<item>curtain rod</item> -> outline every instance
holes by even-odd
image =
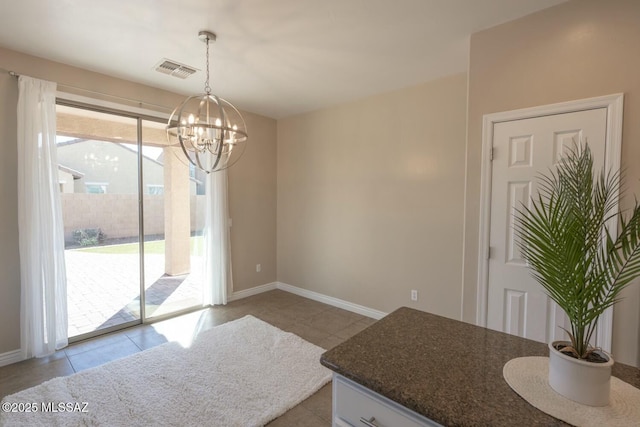
[[[66,84],[56,83],[60,87],[92,94],[111,98],[129,102],[130,103],[138,104],[139,107],[150,106],[160,108],[166,111],[171,111],[174,109],[163,105],[151,103],[134,99],[118,96],[100,92],[79,87]],[[14,71],[10,70],[0,67],[0,71],[5,72],[11,76],[17,78],[21,75]]]

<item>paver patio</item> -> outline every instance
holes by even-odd
[[[68,315],[69,320],[68,335],[72,337],[138,319],[140,318],[140,271],[138,254],[115,254],[93,253],[73,249],[65,251],[67,277]],[[168,276],[164,274],[164,254],[146,254],[145,259],[145,281],[146,313],[147,317],[163,315],[173,311],[201,305],[202,299],[202,256],[191,256],[191,274],[180,276]]]

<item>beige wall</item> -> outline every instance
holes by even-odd
[[[228,170],[229,182],[228,186],[229,192],[230,213],[232,221],[231,233],[232,239],[231,252],[233,267],[234,291],[244,290],[256,286],[276,281],[276,171],[277,161],[276,150],[277,142],[276,121],[257,115],[246,114],[244,116],[250,136],[247,148],[241,159]],[[261,272],[256,272],[256,264],[261,264]]]
[[[17,131],[16,127],[17,115],[16,116],[18,91],[15,79],[4,73],[0,73],[0,202],[0,258],[0,326],[0,354],[20,348],[20,315],[19,311],[20,291],[20,277],[18,229],[17,194]]]
[[[464,320],[475,323],[475,310],[478,248],[481,132],[483,114],[522,108],[621,92],[625,93],[622,163],[627,172],[626,184],[630,192],[640,195],[640,2],[636,0],[582,0],[572,1],[472,35],[469,77],[469,117],[467,163],[467,188],[465,222]],[[635,283],[633,289],[629,288],[625,300],[616,307],[614,314],[613,354],[616,360],[626,363],[640,365],[639,333],[640,325],[640,287]],[[631,205],[633,197],[629,197],[623,204],[623,208]]]
[[[231,230],[233,273],[236,290],[276,281],[275,241],[276,189],[276,125],[275,120],[248,113],[243,113],[250,133],[250,140],[243,158],[229,172],[230,214],[235,222]],[[19,272],[17,211],[17,160],[16,131],[17,79],[0,72],[0,145],[2,152],[0,159],[0,270],[0,326],[0,354],[19,349],[20,345],[19,330],[20,285]],[[123,80],[49,61],[0,48],[0,67],[23,74],[89,90],[165,106],[164,114],[184,100],[184,96]],[[255,263],[262,263],[262,273],[255,273]],[[115,98],[105,97],[107,101],[116,102]]]
[[[460,74],[402,90],[323,110],[278,121],[278,281],[387,312],[404,305],[455,318],[460,318],[466,100],[466,74]],[[419,302],[410,301],[410,289],[419,290]]]

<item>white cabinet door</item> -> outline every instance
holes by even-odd
[[[334,373],[333,378],[333,427],[346,427],[350,426],[371,427],[437,427],[441,425],[398,404],[354,382]]]
[[[523,204],[530,206],[530,198],[537,194],[536,181],[539,174],[548,172],[575,142],[586,141],[592,150],[594,161],[594,170],[598,171],[603,167],[605,160],[606,107],[590,110],[498,123],[494,125],[491,198],[490,249],[488,291],[487,324],[489,328],[547,343],[557,339],[567,339],[566,335],[558,326],[567,327],[566,319],[562,311],[547,297],[542,288],[532,277],[519,252],[514,229],[514,210]]]

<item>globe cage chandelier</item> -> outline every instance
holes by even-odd
[[[166,128],[168,141],[171,146],[179,145],[191,164],[207,173],[223,170],[233,165],[241,156],[244,151],[248,137],[246,125],[239,111],[229,102],[211,93],[209,65],[209,43],[216,41],[216,35],[208,31],[200,31],[198,36],[206,45],[206,77],[204,89],[204,93],[188,97],[185,101],[176,107],[171,115]]]

